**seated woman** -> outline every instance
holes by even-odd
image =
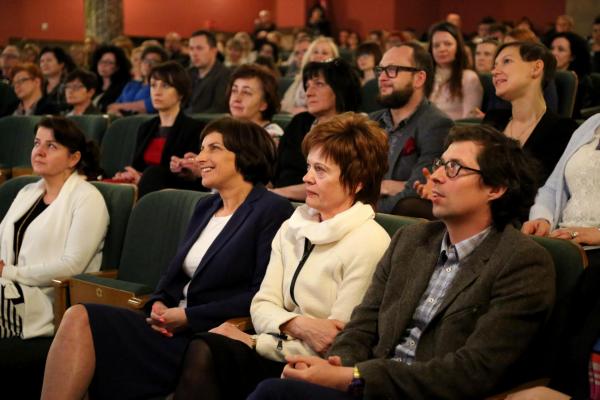
[[[154,66],[149,73],[150,81],[150,90],[153,106],[158,112],[158,116],[144,123],[139,128],[132,166],[126,166],[124,171],[117,173],[112,179],[116,181],[132,183],[138,185],[140,197],[147,193],[165,188],[173,188],[197,190],[202,187],[191,173],[186,174],[180,170],[174,172],[169,169],[172,156],[182,157],[189,152],[197,152],[199,145],[199,134],[203,127],[203,123],[193,119],[185,114],[180,106],[189,98],[192,89],[189,76],[183,67],[175,61],[170,61],[165,63]]]
[[[277,124],[270,121],[273,115],[279,111],[279,99],[277,91],[277,82],[274,76],[264,67],[259,66],[255,64],[247,64],[241,66],[234,71],[230,79],[230,84],[227,91],[229,100],[229,107],[231,115],[236,118],[249,120],[263,127],[277,143],[285,131]]]
[[[600,213],[597,204],[600,193],[600,128],[600,114],[596,114],[590,118],[576,130],[556,166],[544,186],[539,189],[534,206],[530,209],[529,221],[525,222],[522,228],[523,232],[540,236],[548,236],[571,240],[587,247],[586,251],[590,264],[597,264],[600,269]]]
[[[361,85],[364,86],[367,82],[376,78],[375,72],[374,70],[381,60],[382,54],[380,46],[373,42],[366,42],[359,45],[356,51],[356,63],[361,75]]]
[[[107,113],[107,108],[110,104],[114,103],[121,94],[125,86],[131,79],[131,64],[125,53],[121,48],[111,45],[103,45],[95,50],[93,54],[91,68],[98,78],[99,84],[94,99],[94,103],[103,113]]]
[[[92,98],[94,97],[97,86],[97,77],[92,73],[82,69],[77,69],[69,73],[65,81],[66,102],[71,108],[66,114],[66,116],[88,115],[101,113],[99,109],[92,103]]]
[[[88,390],[91,398],[108,399],[118,394],[119,398],[148,398],[171,393],[175,387],[178,370],[185,350],[193,334],[211,329],[233,317],[248,315],[251,300],[261,283],[268,263],[271,243],[282,222],[292,214],[293,209],[288,201],[267,191],[262,184],[269,181],[275,156],[275,146],[267,133],[255,124],[226,117],[212,122],[201,132],[202,147],[197,159],[185,165],[201,175],[203,186],[216,190],[217,194],[199,200],[187,231],[178,251],[159,283],[154,295],[146,305],[146,315],[127,309],[91,304],[72,306],[66,313],[51,347],[46,366],[42,399],[82,399]]]
[[[24,339],[42,336],[50,336],[54,333],[53,312],[54,290],[51,284],[53,278],[69,276],[85,272],[98,271],[101,264],[103,243],[109,221],[108,212],[103,198],[99,191],[85,180],[98,175],[98,150],[92,142],[86,142],[84,135],[73,122],[62,117],[42,118],[37,127],[31,156],[32,170],[43,178],[20,190],[0,225],[0,287],[2,294],[0,301],[0,338],[19,336]]]
[[[108,114],[125,115],[129,115],[141,113],[155,113],[156,111],[151,100],[149,80],[150,78],[150,72],[153,66],[168,61],[168,55],[162,47],[156,46],[147,46],[142,53],[141,72],[143,80],[139,81],[133,80],[126,84],[121,94],[117,99],[115,103],[111,104],[107,107]]]
[[[286,91],[281,102],[281,108],[282,112],[289,113],[295,115],[299,113],[307,111],[307,103],[305,87],[303,83],[303,68],[310,62],[323,62],[339,57],[339,50],[331,38],[325,37],[317,37],[311,44],[302,59],[301,68],[291,84]]]
[[[503,45],[499,48],[492,73],[492,77],[497,96],[511,103],[511,110],[491,110],[486,113],[484,123],[490,124],[507,135],[519,141],[525,151],[542,164],[540,182],[544,182],[556,165],[577,125],[573,120],[560,117],[547,109],[543,94],[543,89],[549,81],[553,79],[556,67],[556,62],[550,51],[541,44],[530,42],[511,42]]]
[[[306,161],[301,150],[301,143],[308,132],[314,127],[329,120],[338,114],[348,111],[356,111],[361,103],[360,82],[355,70],[345,61],[341,59],[336,59],[326,62],[312,62],[303,67],[303,85],[306,90],[308,111],[295,115],[287,126],[278,148],[278,162],[273,180],[274,192],[290,199],[297,200],[305,200],[306,193],[302,178],[306,171]]]
[[[434,61],[435,67],[435,75],[433,91],[430,96],[430,100],[453,120],[477,116],[483,97],[483,89],[478,76],[475,72],[467,68],[467,61],[464,42],[460,31],[451,23],[443,22],[433,26],[430,30],[429,39],[430,37],[429,51]]]
[[[76,68],[76,65],[69,54],[64,51],[61,47],[56,46],[54,47],[46,47],[41,50],[39,62],[42,73],[44,77],[44,82],[42,88],[44,96],[51,105],[57,109],[59,113],[65,111],[68,107],[65,96],[64,80],[68,74]]]
[[[183,374],[175,394],[176,399],[195,398],[202,392],[202,399],[244,399],[262,379],[281,375],[287,355],[323,355],[349,319],[353,309],[361,300],[369,284],[376,265],[388,246],[390,239],[384,229],[374,221],[374,205],[378,199],[381,180],[387,169],[387,137],[384,131],[365,116],[347,112],[315,127],[303,140],[302,148],[307,157],[308,170],[303,178],[307,193],[306,204],[297,208],[291,218],[285,222],[275,237],[267,272],[259,290],[252,302],[250,311],[256,335],[250,335],[227,323],[195,337],[188,348],[183,367]]]
[[[22,116],[39,115],[58,114],[59,110],[56,105],[51,103],[48,98],[43,96],[42,86],[43,82],[43,76],[41,70],[37,65],[29,63],[23,63],[13,68],[12,84],[16,96],[19,101],[18,105],[13,114]]]

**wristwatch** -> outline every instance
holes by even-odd
[[[257,341],[258,335],[255,334],[250,336],[251,340],[251,349],[255,350],[256,348]]]
[[[360,372],[356,364],[353,369],[353,378],[350,384],[349,384],[347,392],[352,396],[360,398],[362,397],[365,385],[365,380],[361,377]]]

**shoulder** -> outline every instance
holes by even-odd
[[[429,101],[425,101],[420,107],[417,123],[420,126],[425,126],[429,127],[433,125],[439,126],[440,125],[447,127],[448,129],[454,125],[454,123],[451,118],[441,110],[433,103]]]
[[[194,118],[188,115],[182,110],[181,110],[177,118],[179,121],[180,119],[181,126],[187,129],[198,129],[198,130],[197,134],[200,135],[200,131],[203,129],[206,124],[202,121]]]
[[[502,263],[507,266],[516,264],[520,265],[529,264],[534,264],[546,270],[550,273],[553,273],[552,265],[553,265],[551,256],[545,249],[533,239],[518,230],[511,225],[507,225],[501,232],[497,232],[498,239],[491,257],[497,257],[502,260],[506,259],[507,263]]]
[[[557,114],[548,110],[543,116],[544,128],[552,132],[556,135],[570,135],[578,128],[578,124],[573,119],[565,117],[560,116]]]
[[[374,219],[370,219],[364,223],[359,225],[351,231],[344,237],[343,241],[355,245],[356,251],[364,251],[364,249],[371,249],[380,252],[386,250],[390,242],[390,237],[386,230],[378,223]]]
[[[481,86],[481,83],[479,77],[475,71],[468,69],[464,69],[463,72],[462,77],[462,81],[463,85],[477,86],[477,85]]]
[[[374,111],[368,114],[369,119],[374,120],[372,121],[380,122],[383,118],[385,114],[385,113],[389,110],[384,108],[376,111]]]
[[[144,132],[155,129],[159,126],[160,122],[160,118],[161,117],[157,116],[155,117],[148,119],[150,120],[145,121],[139,125],[138,132]]]
[[[254,206],[271,214],[285,214],[287,219],[292,214],[294,209],[289,200],[270,191],[261,185],[257,185],[253,190],[248,201],[252,203]]]
[[[290,122],[290,124],[294,123],[301,124],[311,124],[314,122],[315,118],[313,115],[308,112],[302,112],[295,115]]]

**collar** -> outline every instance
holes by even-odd
[[[464,259],[474,251],[485,239],[492,230],[492,226],[490,225],[482,231],[460,242],[453,245],[450,243],[449,236],[447,230],[445,233],[441,244],[440,255],[441,256],[450,252],[455,253],[458,261]]]
[[[423,111],[428,104],[429,106],[429,100],[424,97],[419,105],[412,114],[411,114],[406,118],[400,121],[397,126],[394,126],[392,117],[391,113],[391,109],[387,109],[383,114],[382,119],[385,126],[384,129],[389,132],[394,131],[406,125],[419,116]]]

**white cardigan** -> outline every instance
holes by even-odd
[[[64,184],[55,200],[36,218],[29,225],[25,233],[17,262],[15,262],[13,249],[14,233],[14,224],[29,210],[44,191],[44,184],[43,180],[25,186],[17,195],[0,226],[0,258],[5,262],[0,283],[6,286],[8,293],[17,293],[12,282],[18,282],[23,290],[24,302],[16,307],[23,320],[22,338],[52,335],[54,330],[53,321],[53,306],[54,292],[51,286],[51,279],[58,277],[72,276],[79,273],[98,271],[101,263],[103,245],[109,221],[108,212],[103,197],[97,189],[76,173],[73,173]]]
[[[376,265],[389,245],[390,239],[388,234],[374,219],[375,214],[371,206],[358,202],[351,208],[326,221],[319,222],[315,211],[304,205],[297,208],[291,218],[283,224],[272,242],[272,253],[265,277],[251,304],[251,314],[254,327],[258,334],[256,351],[262,356],[277,361],[285,361],[284,356],[290,354],[317,355],[310,347],[301,341],[293,338],[285,341],[281,350],[277,349],[278,339],[269,333],[279,334],[281,325],[295,317],[301,315],[322,319],[336,319],[347,323],[355,306],[360,303],[371,281]],[[304,250],[305,237],[309,239],[315,246],[298,276],[294,292],[298,307],[293,301],[290,294],[291,282]]]

